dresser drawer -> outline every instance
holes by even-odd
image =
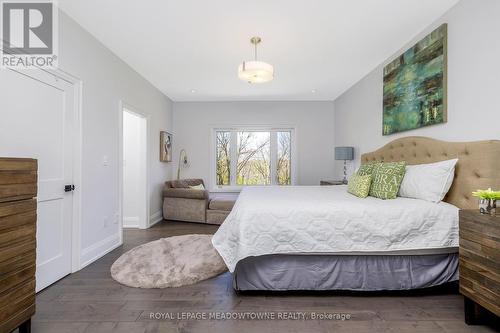
[[[24,246],[25,252],[16,254],[18,255],[13,256],[7,260],[0,262],[0,281],[6,275],[10,274],[11,272],[16,271],[22,270],[31,266],[34,266],[36,262],[35,247],[35,243],[30,243],[32,244],[28,244],[28,247]]]
[[[37,193],[37,161],[33,159],[25,159],[3,158],[0,161],[0,202],[11,201],[36,197]]]
[[[36,257],[36,201],[32,199],[19,201],[0,203],[0,281],[5,274],[17,269],[23,269],[33,265]]]
[[[35,281],[33,278],[24,283],[1,294],[0,295],[0,313],[6,312],[4,308],[10,306],[12,300],[17,299],[23,299],[35,293]]]
[[[34,241],[36,238],[36,228],[34,224],[27,224],[21,226],[10,229],[8,229],[4,232],[0,233],[0,248],[8,246],[13,243],[20,243]]]
[[[8,230],[5,229],[12,229],[17,227],[21,227],[27,225],[35,226],[36,224],[37,215],[35,210],[24,212],[14,215],[0,218],[0,233]]]
[[[21,184],[37,184],[37,175],[36,170],[19,170],[17,171],[0,171],[0,185]]]
[[[35,223],[36,221],[36,199],[28,199],[26,200],[17,201],[9,202],[0,202],[0,230],[10,228],[14,226],[18,226],[27,222],[25,219],[27,214],[35,214]],[[33,217],[33,215],[30,216]]]
[[[29,305],[25,308],[22,308],[23,305],[16,307],[21,309],[13,314],[5,321],[0,321],[0,332],[4,333],[5,332],[11,332],[17,328],[21,324],[30,319],[34,315],[35,311],[34,295],[31,299],[24,302],[29,304]],[[30,300],[33,302],[30,304]]]
[[[0,185],[0,202],[30,198],[36,196],[37,190],[37,184],[13,184],[11,185]]]
[[[30,266],[32,266],[36,259],[36,240],[31,241],[27,242],[16,243],[9,246],[0,248],[0,284],[4,277],[4,275],[9,275],[11,271],[24,269]],[[0,285],[0,289],[4,286]]]
[[[17,298],[11,299],[11,304],[6,307],[0,310],[0,323],[6,322],[10,318],[23,311],[33,306],[33,313],[34,309],[35,297],[34,292],[28,293],[30,294],[25,294],[23,298]]]
[[[35,274],[35,265],[28,267],[21,270],[14,271],[9,274],[3,275],[0,279],[0,294],[4,293],[12,288],[14,288],[34,278]]]

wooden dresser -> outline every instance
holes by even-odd
[[[18,327],[20,333],[30,332],[30,319],[35,311],[35,279],[36,257],[36,223],[37,169],[37,161],[33,159],[0,158],[0,333],[8,333]]]
[[[483,308],[488,310],[497,316],[500,316],[500,216],[493,216],[480,214],[477,210],[461,210],[460,213],[459,231],[460,235],[459,253],[460,291],[465,297],[465,320],[467,324],[476,324],[484,312]]]

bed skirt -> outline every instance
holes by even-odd
[[[363,291],[392,290],[407,290],[431,287],[458,280],[458,252],[449,254],[411,255],[302,255],[292,254],[288,255],[280,254],[245,258],[238,263],[233,274],[233,288],[238,291],[263,290],[283,291],[288,290],[340,290]]]

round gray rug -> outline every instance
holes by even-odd
[[[113,264],[111,268],[111,274],[113,279],[120,283],[131,287],[146,288],[160,288],[177,287],[192,284],[218,275],[228,270],[223,260],[214,248],[211,242],[212,235],[193,234],[160,239],[136,247],[119,257]]]

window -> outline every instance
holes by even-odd
[[[292,151],[293,129],[253,129],[240,128],[236,129],[214,129],[215,145],[215,169],[214,182],[217,188],[232,188],[237,189],[243,186],[254,185],[293,185],[292,160],[293,156]]]
[[[216,185],[230,185],[230,141],[231,133],[224,131],[217,131],[216,134]]]
[[[267,185],[271,184],[270,163],[270,132],[240,131],[237,134],[237,159],[236,182],[237,185]]]
[[[277,185],[291,185],[291,131],[281,131],[277,133]]]

